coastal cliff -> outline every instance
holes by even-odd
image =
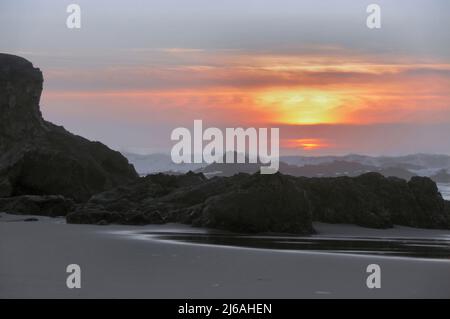
[[[43,77],[42,72],[28,61],[20,57],[6,54],[0,54],[0,197],[23,195],[63,195],[78,201],[86,200],[94,194],[133,180],[137,178],[137,174],[134,169],[120,153],[112,150],[98,142],[93,142],[69,132],[62,127],[53,124],[43,119],[40,110],[39,102],[43,87]]]

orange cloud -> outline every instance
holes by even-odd
[[[158,55],[158,63],[141,65],[121,65],[97,69],[63,70],[49,70],[47,81],[54,89],[44,91],[44,102],[51,111],[70,112],[103,113],[132,121],[184,122],[201,118],[215,125],[230,123],[234,126],[269,124],[274,125],[353,124],[438,122],[450,119],[450,65],[439,61],[422,61],[403,58],[392,58],[385,61],[376,57],[359,56],[334,50],[330,56],[319,54],[287,55],[251,54],[239,52],[210,52],[198,49],[175,48],[156,52],[165,55],[165,60]],[[72,106],[71,110],[59,108],[64,104]],[[305,147],[315,148],[314,143],[305,143]]]

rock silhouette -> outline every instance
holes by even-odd
[[[112,150],[98,142],[93,142],[70,133],[63,128],[46,121],[42,117],[39,106],[40,98],[43,86],[43,77],[41,71],[26,60],[16,56],[5,54],[0,54],[0,196],[35,195],[63,195],[78,201],[84,201],[94,194],[133,180],[137,178],[137,174],[134,169],[120,153]]]
[[[172,176],[163,174],[150,175],[130,184],[93,196],[86,204],[67,216],[68,223],[89,223],[106,224],[110,223],[137,224],[176,222],[248,233],[264,232],[310,234],[314,232],[312,220],[331,223],[345,223],[374,228],[388,228],[394,225],[428,228],[450,228],[450,204],[445,201],[437,190],[436,184],[428,178],[414,176],[409,182],[395,177],[387,178],[378,173],[369,173],[356,177],[318,178],[295,177],[281,174],[267,175],[241,173],[230,177],[215,177],[207,180],[201,173]]]
[[[357,177],[317,178],[296,178],[297,182],[306,190],[312,203],[314,220],[332,223],[346,223],[375,228],[391,228],[394,224],[414,227],[431,228],[441,228],[448,229],[450,225],[450,212],[445,206],[445,202],[438,190],[436,184],[428,177],[414,177],[409,181],[394,177],[385,177],[379,173],[365,173]]]
[[[64,216],[75,209],[75,203],[71,200],[59,195],[47,195],[43,196],[33,195],[22,195],[24,196],[19,196],[4,198],[0,198],[0,207],[2,211],[14,214],[29,214],[55,217],[60,216]]]
[[[249,233],[265,232],[307,234],[313,233],[311,209],[305,191],[299,188],[291,178],[282,174],[268,175],[255,175],[240,174],[230,177],[217,177],[209,180],[205,178],[203,174],[190,172],[185,175],[172,176],[163,174],[150,175],[143,178],[139,181],[92,197],[85,206],[67,216],[67,221],[71,223],[98,223],[145,224],[153,220],[157,223],[168,222],[178,222],[200,226]]]

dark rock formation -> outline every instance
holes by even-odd
[[[105,224],[114,223],[134,225],[153,224],[159,224],[167,221],[167,216],[163,217],[157,209],[152,209],[151,206],[157,198],[161,198],[181,188],[197,185],[205,182],[206,178],[201,174],[195,174],[190,172],[184,175],[172,175],[158,174],[146,176],[128,184],[120,186],[109,191],[94,195],[86,204],[78,209],[75,213],[71,214],[67,217],[68,222],[75,223],[84,223]]]
[[[208,198],[202,205],[202,214],[200,220],[202,225],[239,232],[265,232],[307,234],[313,233],[311,207],[305,190],[300,188],[288,177],[280,174],[270,175],[255,174],[244,178],[227,192]]]
[[[409,188],[414,195],[416,207],[415,214],[408,216],[403,215],[404,220],[403,224],[415,227],[434,228],[449,228],[450,222],[450,211],[446,211],[446,204],[438,190],[436,183],[429,178],[425,177],[413,177],[408,183]]]
[[[6,54],[0,54],[0,197],[32,194],[41,195],[61,194],[79,201],[86,200],[92,195],[136,179],[137,175],[134,169],[120,153],[111,150],[100,142],[91,142],[81,137],[71,134],[63,128],[43,120],[39,107],[39,102],[43,84],[43,77],[40,70],[33,67],[31,63],[22,58]]]
[[[305,234],[313,232],[311,220],[333,223],[346,223],[375,228],[388,228],[395,224],[414,227],[433,228],[450,228],[450,205],[442,199],[434,183],[429,178],[415,177],[408,181],[393,177],[387,178],[378,173],[368,173],[358,177],[320,178],[299,178],[283,175],[238,174],[231,177],[216,177],[208,180],[201,174],[188,173],[187,175],[170,176],[162,174],[150,175],[137,181],[94,196],[79,211],[67,215],[68,222],[81,223],[110,223],[133,224],[176,222],[248,233],[263,232],[272,232]]]
[[[339,177],[335,178],[298,178],[296,181],[301,187],[307,189],[311,203],[314,220],[332,223],[345,223],[376,228],[384,228],[392,226],[389,214],[381,203],[381,198],[364,185],[363,180],[347,177]]]
[[[110,211],[88,208],[84,208],[68,215],[67,219],[69,223],[78,224],[90,224],[105,225],[112,224],[135,225],[160,224],[166,223],[166,221],[162,215],[158,211],[145,213],[141,212],[134,212],[122,213],[114,211]]]
[[[311,212],[306,194],[303,190],[299,189],[289,177],[280,174],[270,175],[251,175],[241,174],[226,178],[215,178],[208,180],[201,174],[189,173],[185,175],[171,176],[160,174],[147,176],[139,181],[92,197],[84,207],[75,212],[68,215],[67,220],[72,223],[101,223],[142,224],[148,223],[177,222],[247,233],[266,232],[309,234],[313,232]]]
[[[46,196],[24,195],[25,196],[20,196],[5,198],[0,198],[0,211],[12,214],[19,214],[38,215],[55,217],[58,216],[64,216],[75,209],[75,205],[73,201],[62,196],[50,195]]]
[[[298,178],[281,175],[238,174],[231,177],[216,177],[207,181],[201,174],[190,173],[186,175],[170,176],[161,174],[148,176],[138,181],[92,197],[90,201],[76,213],[69,214],[67,221],[81,223],[97,223],[101,221],[110,223],[141,224],[153,219],[157,222],[179,222],[201,226],[218,228],[241,232],[263,232],[312,233],[311,220],[334,223],[345,223],[377,228],[386,228],[396,224],[414,227],[435,228],[450,228],[450,209],[438,192],[435,184],[429,178],[415,177],[408,182],[394,177],[386,178],[378,173],[369,173],[353,178],[348,177],[330,178]]]
[[[431,179],[424,177],[414,177],[408,182],[399,178],[391,177],[387,178],[378,173],[368,173],[354,178],[347,177],[331,178],[298,178],[297,183],[308,192],[313,209],[314,219],[322,222],[354,224],[367,227],[382,228],[392,227],[394,224],[414,227],[450,229],[450,211],[445,208],[445,202],[437,189],[436,185]]]

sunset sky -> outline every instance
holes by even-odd
[[[209,1],[205,0],[173,1],[19,1],[0,2],[0,51],[25,56],[44,72],[45,81],[41,107],[46,118],[90,139],[99,140],[118,150],[141,152],[168,152],[171,146],[170,131],[179,126],[192,127],[194,119],[203,119],[205,126],[226,127],[280,127],[282,154],[315,155],[356,153],[375,155],[395,155],[421,152],[450,154],[450,1],[429,0],[365,1],[346,0],[302,1]],[[82,10],[82,29],[69,31],[65,25],[67,4],[78,3]],[[366,6],[372,2],[380,4],[382,11],[382,29],[371,30],[366,27]]]

